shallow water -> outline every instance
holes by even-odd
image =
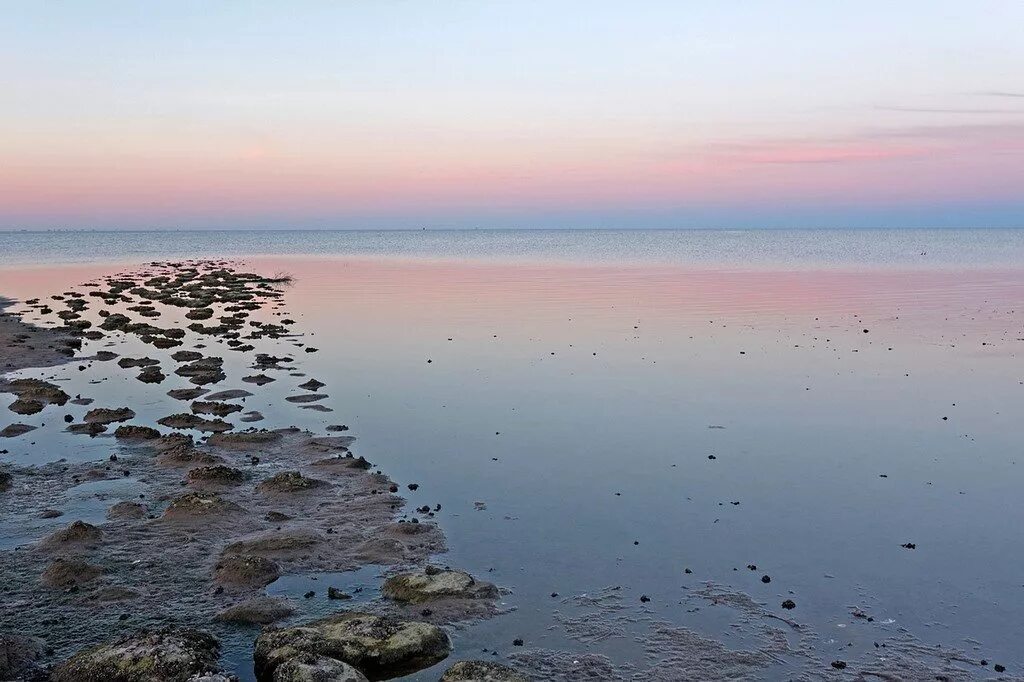
[[[409,506],[442,504],[438,517],[452,550],[438,559],[508,587],[510,614],[455,632],[457,655],[467,657],[485,647],[509,656],[517,636],[530,648],[568,648],[636,662],[644,655],[620,629],[589,645],[568,636],[564,619],[577,611],[564,599],[616,585],[639,633],[647,617],[693,628],[737,648],[748,634],[718,607],[693,611],[685,598],[707,581],[742,592],[818,632],[814,654],[824,660],[875,661],[875,642],[902,633],[1022,671],[1018,627],[1024,616],[1019,525],[1024,368],[1018,356],[1024,342],[1024,262],[920,268],[906,264],[844,263],[679,264],[537,263],[516,258],[459,260],[321,255],[248,257],[245,261],[262,272],[292,272],[297,280],[285,296],[289,310],[320,352],[301,357],[306,374],[327,382],[334,413],[318,415],[282,401],[292,387],[282,380],[256,390],[244,405],[268,415],[262,426],[348,424],[359,438],[354,448],[402,483],[419,482]],[[98,362],[79,372],[75,363],[56,371],[103,405],[133,405],[143,421],[167,415],[165,391],[178,383],[145,386]],[[45,268],[9,265],[0,272],[0,293],[20,299],[53,293],[120,266],[93,263]],[[6,446],[13,461],[105,457],[108,443],[42,429]],[[773,680],[793,677],[798,664],[783,660],[762,675]],[[271,589],[300,596],[309,580],[298,576]],[[243,368],[232,366],[220,388],[236,387]],[[7,530],[0,542],[22,542],[25,529]],[[360,572],[351,582],[372,589],[373,573]],[[60,419],[44,411],[28,423]],[[872,622],[853,616],[854,607],[872,615]],[[794,599],[796,610],[782,611],[782,600]],[[973,675],[992,670],[964,664]]]

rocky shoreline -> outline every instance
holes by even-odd
[[[428,564],[429,558],[445,550],[444,537],[429,508],[406,512],[397,484],[352,450],[354,439],[341,424],[326,428],[330,436],[302,430],[239,428],[263,417],[239,404],[251,391],[217,386],[227,380],[224,358],[210,352],[215,345],[249,360],[252,373],[240,379],[253,389],[301,374],[296,359],[281,352],[259,352],[257,346],[286,342],[309,353],[284,310],[283,292],[289,281],[236,270],[223,262],[159,263],[84,284],[80,289],[25,303],[59,326],[35,328],[10,315],[0,317],[0,365],[4,373],[31,367],[48,367],[70,360],[86,341],[104,347],[81,361],[104,362],[146,384],[174,383],[166,397],[186,408],[150,423],[141,423],[131,405],[90,406],[92,397],[68,395],[58,383],[44,379],[12,379],[0,385],[16,397],[8,408],[16,414],[54,413],[43,428],[67,430],[72,436],[108,439],[109,456],[100,461],[23,466],[0,462],[0,515],[11,525],[64,516],[68,494],[87,482],[121,481],[132,492],[110,500],[103,522],[92,523],[70,516],[63,527],[0,553],[3,609],[0,618],[0,680],[236,680],[224,661],[224,649],[248,650],[259,681],[391,679],[438,664],[451,654],[450,625],[499,613],[500,590],[465,573]],[[371,564],[390,571],[379,598],[346,609],[352,595],[331,584],[299,601],[267,595],[266,586],[289,574],[350,571]],[[496,662],[459,661],[445,672],[443,680],[525,680],[525,675]],[[324,383],[308,378],[285,400],[296,408],[329,411]],[[119,357],[125,339],[149,345],[155,357]],[[23,438],[36,427],[15,421],[0,430],[0,440]],[[313,618],[307,604],[326,599],[330,614]]]

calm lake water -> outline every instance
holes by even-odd
[[[245,405],[268,416],[264,426],[348,424],[358,439],[354,448],[402,483],[418,482],[409,505],[438,504],[451,551],[438,559],[508,587],[508,614],[455,632],[457,656],[478,656],[484,647],[504,658],[533,650],[562,649],[605,656],[623,677],[673,679],[670,666],[643,647],[648,629],[661,621],[691,629],[735,649],[757,647],[737,612],[711,602],[696,610],[690,595],[707,583],[750,596],[766,610],[806,627],[808,652],[780,658],[753,677],[833,679],[832,660],[885,669],[885,641],[941,646],[946,664],[983,679],[997,661],[1015,676],[1024,671],[1019,624],[1024,621],[1024,541],[1020,532],[1024,389],[1024,231],[484,232],[458,233],[94,233],[0,234],[0,295],[18,299],[58,293],[91,277],[153,258],[232,256],[261,271],[294,274],[286,305],[320,352],[302,358],[305,373],[327,382],[334,414],[314,414],[284,403],[287,381],[264,386]],[[97,363],[81,372],[73,365],[56,371],[72,388],[104,404],[133,405],[143,421],[168,414],[167,385],[146,386]],[[11,461],[104,458],[110,444],[40,428],[35,448],[4,443]],[[600,635],[582,636],[572,618],[590,613],[573,598],[618,585],[626,618]],[[376,570],[330,577],[339,587],[365,585],[368,599],[379,582]],[[6,547],[39,537],[45,521],[37,528],[0,529]],[[302,595],[314,577],[297,576],[271,586],[271,591]],[[101,519],[106,506],[84,490],[79,515]],[[230,366],[224,388],[236,385],[245,368]],[[55,419],[45,412],[23,421],[39,423]],[[415,679],[437,679],[439,668]]]

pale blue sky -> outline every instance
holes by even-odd
[[[809,2],[216,2],[6,2],[0,33],[0,227],[106,227],[619,226],[1024,226],[1024,1],[834,2]]]

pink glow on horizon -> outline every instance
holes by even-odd
[[[737,143],[683,144],[675,151],[671,140],[603,141],[544,149],[534,146],[454,147],[419,153],[397,163],[395,148],[368,141],[345,150],[328,146],[309,154],[282,151],[269,141],[231,148],[183,146],[180,155],[147,156],[110,148],[86,154],[54,149],[45,154],[18,148],[0,171],[0,202],[6,215],[51,215],[72,219],[85,213],[129,216],[245,215],[257,212],[329,214],[403,210],[455,210],[501,206],[565,209],[582,207],[614,209],[634,205],[670,207],[713,204],[764,205],[810,201],[838,204],[854,202],[896,203],[912,201],[994,201],[1019,199],[1019,178],[1024,177],[1024,126],[900,130],[827,139],[767,140]]]

